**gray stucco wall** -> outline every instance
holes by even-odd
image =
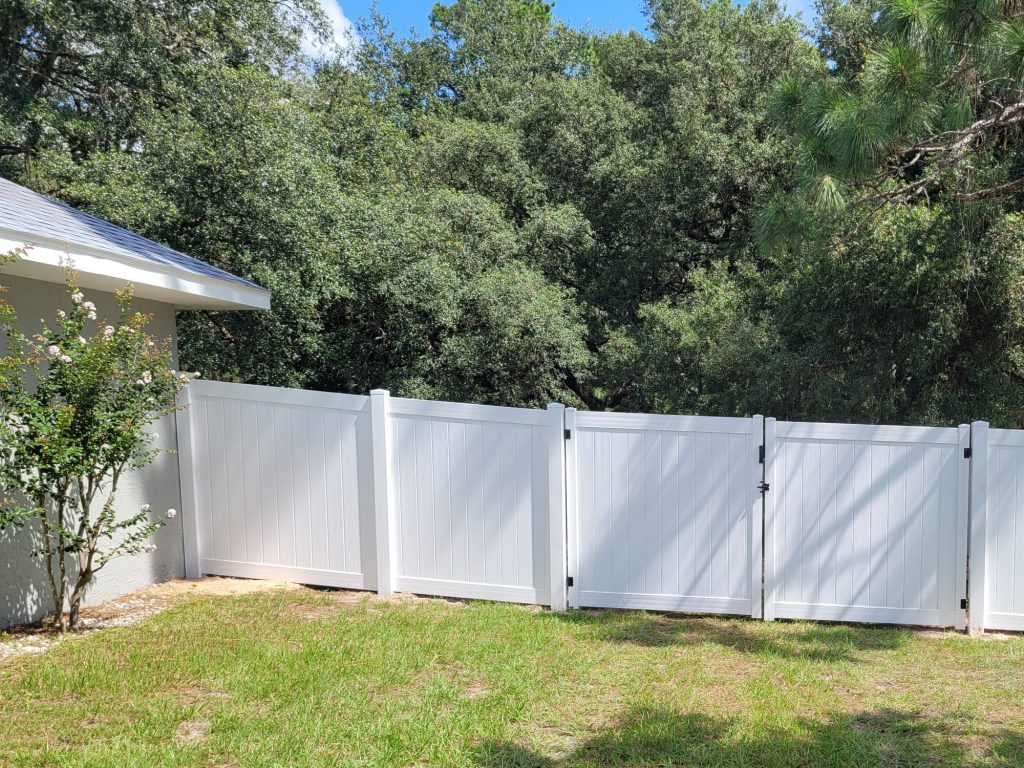
[[[32,556],[34,529],[26,529],[14,534],[0,532],[0,627],[37,620],[52,610],[50,593],[42,563]],[[159,531],[153,540],[157,547],[154,553],[113,559],[99,574],[86,599],[87,604],[94,604],[173,577],[185,575],[181,517],[180,513]],[[154,517],[162,516],[168,508],[181,509],[177,454],[163,452],[153,464],[120,482],[116,507],[124,514],[131,514],[147,503],[151,504]],[[53,319],[57,310],[70,305],[63,285],[0,275],[0,284],[8,286],[5,298],[17,311],[25,330],[31,333],[38,330],[41,318]],[[175,338],[175,312],[170,305],[137,299],[135,309],[154,315],[149,328],[151,334],[159,338]],[[100,322],[106,317],[116,319],[117,309],[114,295],[86,290],[86,298],[96,303]],[[173,418],[167,418],[152,427],[160,436],[154,443],[162,448],[175,448],[176,440]]]

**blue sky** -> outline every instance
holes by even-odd
[[[645,27],[645,19],[641,11],[641,0],[555,0],[555,15],[575,26],[591,26],[595,29],[604,31],[636,29],[641,30]],[[379,9],[390,19],[393,27],[403,32],[414,26],[421,33],[428,29],[428,13],[436,0],[378,0]],[[337,0],[321,0],[322,5],[338,29],[347,26],[346,20],[355,21],[368,14],[371,0]],[[807,22],[812,18],[813,0],[782,0],[792,12],[802,11]]]

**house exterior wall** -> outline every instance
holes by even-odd
[[[42,561],[32,555],[39,530],[29,527],[17,532],[0,532],[0,627],[37,620],[52,611],[52,601]],[[178,514],[153,537],[158,549],[152,553],[114,559],[101,571],[86,597],[86,604],[96,604],[151,584],[184,575],[182,517]],[[162,516],[168,508],[181,509],[177,454],[164,452],[150,466],[121,481],[116,506],[124,516],[135,513],[145,503],[151,504],[154,517]],[[39,329],[41,318],[53,319],[58,308],[69,308],[70,302],[63,285],[0,274],[0,284],[8,288],[4,297],[17,311],[25,332],[34,333]],[[175,339],[175,312],[172,306],[154,301],[136,300],[135,309],[153,315],[149,330],[154,337]],[[117,317],[117,303],[112,294],[86,290],[86,298],[96,304],[100,321]],[[175,420],[171,416],[152,426],[159,436],[154,445],[164,449],[176,448]],[[5,342],[0,338],[0,353]]]

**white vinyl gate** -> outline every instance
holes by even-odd
[[[567,411],[569,434],[570,499],[569,568],[574,577],[569,593],[569,605],[695,611],[760,616],[761,499],[757,488],[760,478],[761,419],[669,416],[576,412]]]
[[[894,427],[777,422],[769,418],[766,427],[767,476],[772,490],[766,495],[765,617],[815,619],[963,627],[965,621],[960,601],[966,598],[968,467],[969,428]]]
[[[178,420],[187,573],[295,580],[318,585],[543,604],[706,612],[760,617],[894,623],[963,627],[967,613],[972,628],[1024,630],[1024,471],[1024,431],[990,430],[984,422],[957,428],[903,427],[778,422],[770,418],[723,418],[578,412],[553,403],[546,411],[390,398],[384,390],[357,396],[214,382],[192,382]]]
[[[972,429],[970,588],[971,626],[975,629],[996,629],[1024,631],[1024,432],[1016,430],[989,429],[986,423],[976,423]]]

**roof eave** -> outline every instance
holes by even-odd
[[[54,244],[42,238],[28,238],[0,229],[0,255],[22,247],[27,249],[19,260],[2,268],[3,273],[51,282],[64,282],[66,267],[71,266],[77,274],[78,283],[84,288],[107,291],[122,289],[126,283],[132,283],[136,296],[170,304],[179,309],[210,309],[265,310],[270,308],[271,295],[268,290],[164,265],[153,265],[104,254],[69,243]]]

